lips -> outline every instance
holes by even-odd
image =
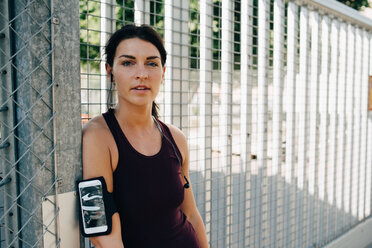
[[[142,85],[138,85],[140,86],[136,86],[131,89],[135,90],[149,90],[151,89],[147,87]]]

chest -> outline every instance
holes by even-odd
[[[184,192],[183,183],[181,177],[180,166],[174,154],[165,150],[161,149],[159,153],[151,157],[140,156],[139,154],[133,154],[129,151],[125,154],[119,154],[119,159],[118,166],[114,174],[114,190],[116,197],[118,206],[128,218],[146,218],[175,210],[181,205],[184,199]]]

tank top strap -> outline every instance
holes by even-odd
[[[124,141],[123,137],[124,135],[121,129],[119,124],[116,119],[114,115],[114,109],[110,108],[106,113],[103,113],[103,116],[112,134],[117,145],[118,151],[124,145]]]
[[[156,119],[160,126],[163,132],[163,135],[166,136],[167,139],[165,139],[169,142],[173,143],[174,149],[175,147],[175,151],[172,150],[173,153],[176,152],[179,157],[180,157],[181,161],[183,161],[182,155],[174,139],[168,126],[164,123],[158,119]],[[170,144],[171,145],[172,147],[172,144]]]

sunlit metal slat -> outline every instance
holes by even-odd
[[[336,205],[338,209],[343,209],[344,187],[345,154],[345,143],[346,135],[345,137],[346,115],[345,111],[346,105],[346,70],[347,42],[347,25],[344,21],[340,24],[339,37],[340,40],[339,45],[339,52],[338,79],[337,107],[338,123],[337,138],[338,140],[337,145],[336,186]],[[337,213],[336,233],[340,232],[343,225],[344,217],[342,213]]]
[[[105,44],[106,44],[109,37],[115,30],[115,22],[113,21],[114,15],[113,0],[102,0],[100,3],[100,17],[101,15],[100,22],[100,44]],[[109,102],[108,104],[109,97],[108,99],[109,94],[113,94],[109,90],[111,82],[113,78],[107,76],[106,67],[106,59],[105,46],[103,45],[100,48],[101,61],[100,62],[100,86],[101,84],[100,93],[100,97],[101,111],[102,113],[106,112]]]
[[[345,162],[344,185],[344,201],[345,221],[344,223],[346,227],[351,225],[351,176],[353,161],[352,157],[353,145],[353,122],[354,88],[354,63],[355,41],[355,28],[349,24],[348,29],[347,55],[346,86],[346,133],[347,133],[346,137]]]
[[[224,237],[224,243],[226,247],[229,247],[231,243],[232,227],[232,213],[231,209],[232,201],[232,180],[231,176],[232,162],[232,98],[233,68],[233,59],[232,55],[233,47],[233,38],[232,34],[233,26],[232,2],[228,0],[222,0],[222,27],[221,31],[222,35],[221,46],[221,103],[219,119],[220,118],[221,150],[221,156],[222,166],[221,171],[225,176],[225,188],[226,218],[225,228],[226,232],[226,237]]]
[[[351,205],[352,221],[352,225],[357,223],[358,209],[358,198],[359,196],[358,191],[360,171],[360,139],[361,141],[360,132],[360,125],[361,103],[361,66],[362,66],[361,62],[362,57],[361,50],[362,45],[361,30],[360,28],[356,28],[355,50],[354,54],[355,54],[354,86],[354,92],[353,117],[353,143],[352,158],[353,162],[352,165],[351,198]]]
[[[367,178],[366,180],[366,184],[365,215],[368,216],[372,214],[372,191],[371,187],[372,183],[372,154],[371,152],[367,152],[367,156],[366,160],[367,160],[366,166],[367,164],[366,173]],[[372,115],[371,111],[368,112],[367,125],[367,147],[372,147]],[[369,51],[368,56],[369,60],[368,67],[368,75],[372,75],[372,35],[370,32],[368,36],[369,47]],[[368,79],[368,83],[369,81],[371,79]]]
[[[359,206],[358,215],[358,220],[361,221],[366,217],[365,213],[366,199],[366,183],[368,175],[367,174],[367,168],[366,159],[368,151],[367,142],[367,131],[368,99],[368,90],[362,90],[364,89],[368,89],[369,85],[368,69],[369,57],[365,55],[369,54],[369,44],[368,40],[369,38],[369,34],[366,30],[362,30],[362,43],[363,45],[361,50],[362,58],[361,86],[361,133],[360,163],[359,194],[359,199],[358,208]]]
[[[319,152],[318,148],[319,136],[318,122],[319,120],[318,116],[319,106],[319,76],[320,66],[319,59],[320,55],[319,34],[319,26],[320,18],[318,13],[314,11],[310,11],[311,35],[311,46],[310,79],[310,111],[309,134],[309,195],[317,199],[319,193],[317,185],[318,181],[318,158]],[[315,240],[318,234],[317,230],[318,228],[319,212],[317,206],[317,200],[309,202],[309,224],[311,227],[309,231],[309,240]]]
[[[308,52],[309,36],[309,14],[308,9],[304,6],[302,6],[300,12],[300,39],[299,43],[300,48],[299,63],[299,74],[296,81],[296,94],[297,102],[296,106],[298,119],[298,126],[297,165],[297,187],[299,192],[303,191],[306,192],[307,190],[306,176],[308,172],[307,165],[308,134],[308,123],[307,119],[309,106],[307,94],[308,82],[308,66],[309,56]],[[295,247],[298,247],[302,245],[306,246],[305,242],[307,238],[305,234],[307,234],[308,221],[307,214],[307,203],[306,194],[301,193],[296,195],[296,206],[295,223],[297,231]]]
[[[211,233],[211,199],[211,192],[212,162],[212,114],[212,75],[213,66],[212,57],[213,57],[212,50],[212,15],[213,9],[208,0],[201,0],[200,3],[200,87],[199,91],[200,103],[200,111],[199,136],[198,140],[199,146],[199,155],[202,160],[200,166],[205,179],[205,204],[204,208],[205,214],[205,226],[208,238],[210,241]]]
[[[294,178],[294,170],[296,166],[295,159],[295,114],[296,85],[295,83],[296,79],[297,47],[298,19],[298,6],[293,2],[288,2],[287,23],[287,69],[286,92],[285,96],[286,102],[285,106],[286,108],[286,138],[285,177],[285,183],[290,184],[295,183]],[[284,236],[285,238],[284,247],[290,247],[294,245],[291,243],[295,241],[295,226],[291,222],[291,215],[293,215],[295,210],[295,198],[294,187],[287,187],[285,193],[285,200],[284,209],[286,218],[284,227],[285,229]]]
[[[338,82],[338,58],[339,50],[338,52],[339,40],[339,24],[338,20],[333,19],[331,22],[330,39],[331,44],[330,53],[330,61],[329,86],[329,103],[328,107],[329,117],[329,152],[327,170],[327,197],[329,205],[330,206],[333,206],[335,201],[335,179],[337,151],[337,145],[336,141],[337,137],[337,104]],[[328,214],[328,227],[329,235],[335,236],[335,209],[329,206]]]
[[[277,246],[282,247],[284,238],[283,233],[283,227],[284,217],[283,212],[284,208],[282,206],[284,202],[283,185],[281,178],[282,164],[282,147],[283,103],[284,69],[283,63],[284,51],[284,20],[285,22],[284,14],[285,8],[283,0],[274,0],[274,20],[273,54],[273,112],[272,151],[272,163],[271,168],[272,178],[274,178],[272,194],[276,202],[276,207],[273,208],[273,212],[269,216],[270,222],[270,236],[271,234],[270,246],[279,245]]]
[[[257,82],[258,80],[257,93],[257,157],[258,179],[258,188],[261,201],[260,207],[256,210],[259,217],[258,226],[259,233],[256,233],[255,239],[257,239],[256,246],[259,247],[265,247],[269,246],[268,242],[270,241],[268,211],[268,196],[269,198],[268,190],[267,145],[267,132],[268,90],[269,79],[268,76],[269,72],[268,68],[269,62],[269,24],[268,20],[270,19],[270,1],[266,0],[258,0],[258,55]]]

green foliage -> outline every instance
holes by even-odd
[[[350,7],[355,9],[359,11],[360,10],[364,7],[370,7],[368,0],[336,0],[338,1],[345,4]]]
[[[126,24],[135,22],[134,21],[134,0],[116,0],[117,5],[115,8],[116,18],[115,16],[116,24],[116,29],[120,29],[120,27]]]
[[[150,25],[154,27],[159,34],[163,37],[164,37],[164,13],[163,0],[153,0],[155,1],[150,1]]]
[[[89,69],[92,73],[99,72],[99,64],[98,60],[100,60],[100,37],[98,31],[100,27],[100,18],[97,17],[100,16],[100,6],[98,2],[93,2],[85,0],[81,0],[79,3],[80,13],[80,54],[82,71],[87,71],[89,67]]]

